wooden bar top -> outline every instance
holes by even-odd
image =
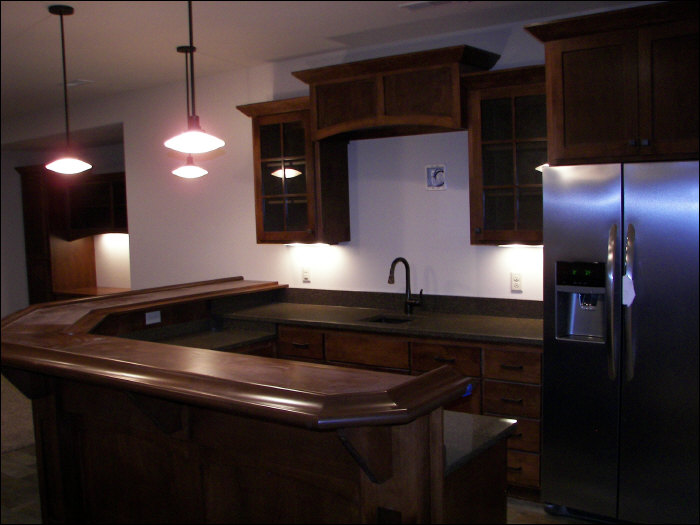
[[[460,396],[466,391],[469,381],[452,367],[445,366],[419,376],[412,376],[244,355],[91,334],[91,330],[108,314],[162,307],[168,305],[285,288],[276,282],[250,281],[237,277],[211,281],[134,291],[106,296],[38,304],[10,315],[2,320],[2,372],[11,380],[24,372],[64,378],[121,389],[297,426],[316,429],[407,423]]]

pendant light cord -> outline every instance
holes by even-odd
[[[65,47],[64,32],[63,15],[61,12],[60,17],[61,40],[62,56],[63,83],[64,97],[65,129],[66,127],[66,147],[70,149],[69,126],[69,116],[68,103],[67,82],[66,63],[65,54]]]
[[[188,0],[188,8],[189,30],[189,44],[190,48],[189,59],[190,64],[189,71],[191,88],[190,86],[191,96],[191,114],[193,118],[196,116],[195,101],[194,65],[194,61],[193,57],[195,50],[193,43],[193,34],[192,11],[192,1]]]

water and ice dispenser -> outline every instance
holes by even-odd
[[[575,262],[557,261],[556,266],[556,338],[560,339],[596,342],[604,342],[606,330],[605,317],[605,263],[599,262]]]

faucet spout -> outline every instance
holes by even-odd
[[[421,290],[419,299],[411,299],[410,278],[410,267],[408,261],[402,257],[398,257],[393,260],[390,267],[390,271],[388,281],[389,284],[394,284],[394,278],[395,268],[398,263],[404,263],[406,280],[405,297],[405,313],[409,315],[412,313],[412,306],[419,306],[422,302],[422,294],[423,290]]]

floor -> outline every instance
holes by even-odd
[[[34,445],[3,453],[1,466],[2,482],[1,490],[2,496],[1,505],[2,509],[1,524],[36,524],[41,523]],[[541,504],[509,497],[508,504],[508,524],[566,524],[589,523],[585,521],[551,516],[545,512]]]

